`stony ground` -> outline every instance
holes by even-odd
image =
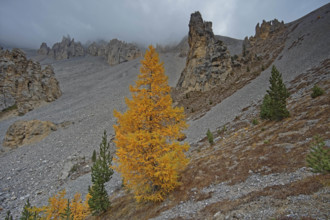
[[[250,119],[253,115],[268,86],[270,69],[266,69],[255,80],[214,107],[198,120],[189,121],[190,126],[187,132],[187,140],[192,146],[189,155],[193,157],[189,173],[187,170],[182,180],[185,184],[175,192],[162,204],[136,204],[130,195],[121,190],[121,180],[118,174],[114,175],[108,186],[108,191],[112,193],[113,207],[119,210],[117,219],[142,216],[165,218],[189,219],[222,218],[254,219],[279,216],[295,218],[306,216],[318,219],[329,219],[329,189],[323,186],[329,184],[329,177],[314,176],[305,166],[302,154],[306,153],[310,139],[314,133],[319,132],[317,125],[326,125],[325,117],[329,115],[329,108],[324,104],[321,117],[312,110],[311,117],[318,117],[299,124],[303,132],[307,123],[316,123],[313,131],[305,142],[301,140],[298,145],[285,139],[286,136],[296,139],[302,135],[282,131],[284,137],[270,138],[272,124],[262,123],[257,126],[266,126],[266,132],[259,133],[263,127],[251,127],[250,133],[245,133],[246,124],[240,125],[238,117]],[[18,119],[30,120],[35,119],[49,121],[59,124],[65,122],[66,126],[52,133],[42,141],[0,154],[0,218],[4,217],[6,211],[11,210],[17,219],[27,198],[34,205],[46,204],[48,198],[65,187],[70,198],[76,191],[85,194],[90,183],[90,158],[93,150],[98,148],[104,130],[108,131],[109,137],[113,135],[114,118],[112,114],[114,107],[122,112],[125,108],[123,96],[129,96],[128,86],[133,83],[139,71],[139,61],[135,60],[112,67],[108,66],[103,58],[90,56],[60,61],[55,61],[34,55],[33,51],[28,53],[43,64],[52,63],[63,94],[58,100],[38,108],[21,117],[11,116],[0,119],[0,140],[3,140],[7,128]],[[289,36],[284,49],[275,63],[289,86],[295,84],[292,80],[314,67],[322,66],[322,62],[330,58],[330,37],[327,31],[330,23],[328,7],[297,21],[298,26]],[[248,157],[255,155],[262,161],[261,155],[281,149],[279,156],[284,154],[287,148],[294,155],[297,146],[303,146],[303,150],[292,161],[298,161],[294,166],[273,162],[264,164]],[[170,85],[175,85],[185,64],[185,59],[172,54],[164,54],[161,58],[165,63]],[[204,134],[209,127],[213,132],[229,123],[233,123],[234,132],[226,133],[226,142],[218,137],[216,147],[212,148],[207,147]],[[293,111],[299,106],[298,100],[308,96],[309,85],[301,90],[295,92],[291,104]],[[316,77],[314,79],[302,78],[300,82],[324,79]],[[237,159],[230,160],[234,155],[243,157],[244,163]],[[238,152],[251,152],[246,156],[234,153],[235,148]],[[285,189],[295,189],[297,185],[302,190],[286,192]],[[78,164],[79,175],[72,168],[74,164]],[[252,137],[259,137],[254,149]],[[246,166],[247,162],[254,162],[255,167]],[[274,141],[273,145],[266,147],[267,141]],[[290,144],[281,147],[274,144],[281,144],[281,142]],[[209,156],[200,157],[198,150]],[[249,145],[234,145],[246,141]],[[300,108],[301,118],[306,113]],[[325,74],[328,81],[329,68]],[[249,110],[239,114],[250,106]],[[250,136],[257,133],[262,136]],[[289,120],[292,125],[299,126]],[[243,146],[251,146],[247,150]],[[274,192],[278,193],[278,197],[274,196]],[[1,143],[0,149],[5,150]],[[323,96],[321,100],[328,101]],[[222,144],[227,147],[221,149]]]

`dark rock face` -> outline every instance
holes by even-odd
[[[110,65],[114,65],[132,60],[142,56],[142,54],[140,50],[136,45],[128,43],[126,43],[117,39],[113,39],[108,43],[103,42],[99,43],[94,42],[90,45],[89,45],[86,52],[93,56],[104,56],[107,60],[107,61]]]
[[[190,16],[188,43],[190,48],[188,53],[186,66],[180,77],[177,87],[183,88],[187,91],[208,91],[224,82],[229,74],[232,70],[231,63],[231,58],[226,46],[214,36],[212,29],[212,22],[204,22],[200,13],[196,12]]]
[[[52,48],[52,49],[49,48],[46,43],[42,43],[39,50],[38,51],[39,54],[43,55],[47,55],[57,60],[68,59],[71,57],[83,56],[85,55],[85,51],[83,47],[80,42],[75,42],[73,38],[71,41],[70,37],[63,37],[61,42],[55,43]]]
[[[33,109],[43,101],[50,102],[55,100],[61,96],[61,92],[58,81],[56,79],[52,66],[47,66],[42,70],[40,64],[31,60],[27,60],[25,55],[20,49],[14,49],[11,51],[0,50],[0,88],[1,92],[0,99],[0,111],[16,104],[18,109],[18,113],[22,115]]]

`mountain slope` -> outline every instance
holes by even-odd
[[[194,121],[189,121],[190,127],[187,131],[187,140],[192,146],[190,151],[191,163],[182,178],[183,185],[172,194],[163,204],[136,204],[131,195],[121,188],[121,179],[117,173],[107,186],[114,206],[106,215],[113,215],[115,219],[145,219],[150,217],[167,218],[216,218],[250,218],[266,218],[290,215],[290,210],[295,213],[291,218],[299,218],[306,216],[323,219],[329,218],[328,214],[329,206],[323,201],[329,201],[329,175],[315,177],[305,166],[304,159],[313,135],[317,134],[324,135],[329,146],[329,134],[326,129],[329,124],[329,83],[330,35],[329,31],[330,13],[330,3],[304,17],[286,25],[290,31],[283,50],[274,63],[282,74],[292,93],[289,106],[293,116],[284,122],[284,130],[281,123],[263,122],[253,128],[250,121],[258,116],[258,106],[268,86],[270,69],[266,69],[257,78],[213,108],[202,117]],[[34,110],[21,117],[6,118],[0,121],[0,140],[3,140],[7,128],[18,119],[30,120],[35,119],[52,121],[57,124],[70,121],[69,125],[52,133],[40,142],[18,148],[0,155],[0,199],[3,210],[12,210],[14,216],[18,216],[26,199],[29,198],[32,205],[46,204],[48,197],[65,187],[70,198],[76,192],[86,193],[90,180],[90,174],[87,166],[93,150],[97,149],[104,129],[108,131],[109,136],[113,135],[112,125],[115,121],[112,114],[114,107],[120,111],[125,109],[124,96],[129,96],[128,86],[134,82],[139,71],[139,60],[135,60],[110,67],[102,57],[79,57],[61,61],[55,61],[37,56],[31,50],[28,54],[39,59],[42,64],[52,63],[63,94],[58,100]],[[160,58],[164,63],[171,87],[176,84],[186,60],[173,53],[165,53]],[[204,138],[208,127],[212,132],[226,124],[228,130],[218,134],[215,147],[210,147]],[[81,169],[87,169],[86,174],[82,175],[73,172],[71,176],[62,178],[64,169],[70,170],[76,162],[73,158],[84,158]],[[326,90],[326,95],[313,100],[309,97],[311,88],[316,82]],[[306,72],[311,67],[317,67],[314,71]],[[6,214],[2,210],[1,218]]]

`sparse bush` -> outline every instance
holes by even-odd
[[[4,112],[8,112],[14,110],[18,108],[16,104],[15,102],[15,104],[6,108],[1,111]]]
[[[209,142],[212,146],[214,143],[214,141],[212,132],[208,129],[206,134]]]
[[[307,155],[306,160],[309,167],[311,167],[313,172],[318,173],[329,173],[330,171],[330,149],[325,147],[325,143],[321,137],[317,136],[313,138],[315,139],[314,140],[311,145],[311,149],[309,154]]]
[[[212,105],[213,103],[211,99],[209,102],[209,105]]]
[[[263,119],[277,120],[281,120],[289,116],[289,113],[286,107],[286,100],[289,96],[289,94],[282,80],[282,77],[278,70],[273,65],[272,69],[272,73],[270,79],[270,85],[271,83],[269,90],[267,90],[267,94],[264,97],[263,102],[261,108],[260,117]]]
[[[264,65],[262,65],[261,70],[264,71],[265,69]]]
[[[255,117],[252,121],[253,126],[254,125],[258,125],[259,123],[259,122]]]
[[[270,142],[270,140],[266,140],[265,139],[264,144],[269,144]]]
[[[246,71],[249,72],[250,72],[250,70],[249,66],[247,66]]]
[[[324,94],[324,90],[316,85],[314,85],[313,89],[312,87],[312,92],[311,97],[314,98],[315,98]]]

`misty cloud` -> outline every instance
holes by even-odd
[[[327,0],[293,0],[289,1],[285,0],[272,1],[258,0],[207,0],[203,1],[195,0],[164,0],[160,1],[148,0],[100,0],[96,1],[82,0],[59,0],[55,1],[47,0],[1,0],[0,15],[0,43],[10,46],[38,48],[43,41],[50,46],[61,40],[63,35],[68,35],[83,43],[89,40],[103,39],[108,40],[115,38],[129,42],[134,42],[142,44],[168,43],[179,42],[188,32],[188,25],[191,13],[197,10],[201,12],[204,20],[213,21],[213,29],[215,34],[228,36],[241,39],[254,34],[254,28],[256,24],[264,19],[269,20],[276,18],[285,22],[290,22],[327,3]]]

